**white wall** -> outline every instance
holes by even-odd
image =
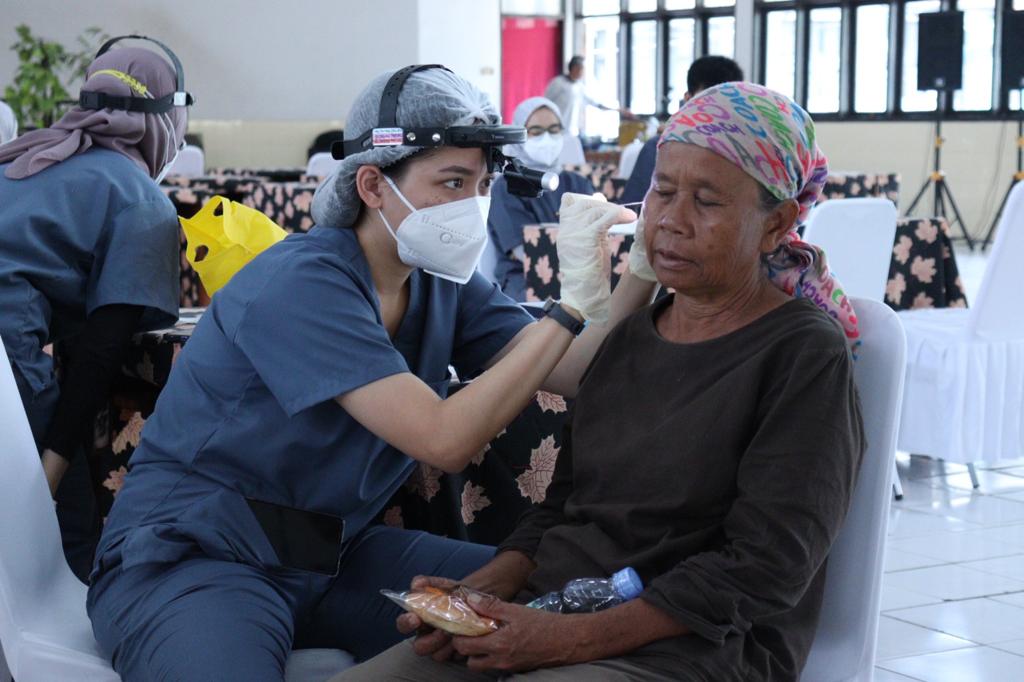
[[[419,0],[418,43],[418,62],[443,64],[472,83],[486,93],[496,107],[500,109],[501,85],[501,17],[499,0]]]
[[[1014,122],[975,122],[952,122],[943,124],[944,145],[942,159],[949,186],[973,235],[983,235],[988,228],[1014,170],[1015,156],[1014,142],[1016,130]],[[925,122],[824,122],[817,125],[820,146],[828,157],[830,168],[838,170],[897,172],[902,176],[899,213],[904,214],[914,196],[932,169],[933,124]],[[915,213],[922,215],[931,214],[934,193],[930,190]]]
[[[419,0],[292,0],[286,3],[269,0],[109,0],[82,2],[63,0],[2,0],[0,31],[0,84],[9,82],[16,68],[16,56],[5,47],[15,41],[14,26],[25,22],[37,33],[71,46],[82,29],[94,25],[111,35],[138,32],[158,37],[175,51],[185,67],[187,87],[198,99],[190,114],[196,119],[311,120],[343,118],[351,101],[375,73],[417,61],[419,53],[417,15]]]

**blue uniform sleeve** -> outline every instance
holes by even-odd
[[[179,264],[180,243],[178,219],[173,207],[166,199],[137,202],[121,210],[108,226],[98,245],[86,293],[87,317],[100,307],[113,304],[123,304],[140,306],[146,309],[140,322],[141,329],[152,329],[172,325],[177,318],[180,295]]]
[[[478,271],[467,284],[459,288],[459,297],[456,332],[454,341],[452,363],[461,379],[471,379],[478,375],[492,358],[503,348],[526,326],[534,321],[533,317],[520,306],[504,294],[497,285],[487,281]]]
[[[320,259],[303,259],[273,273],[263,287],[249,302],[236,327],[234,340],[286,413],[290,416],[385,377],[409,371],[407,363],[391,342],[370,292],[358,284],[354,275],[341,267]]]

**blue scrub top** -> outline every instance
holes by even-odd
[[[131,469],[109,515],[97,557],[115,550],[124,567],[147,562],[177,561],[198,551],[210,557],[268,567],[278,566],[276,556],[245,502],[247,498],[343,518],[348,539],[370,522],[411,472],[415,462],[361,426],[333,398],[393,374],[412,372],[444,398],[449,384],[449,363],[463,379],[475,376],[532,318],[478,273],[465,285],[457,285],[416,270],[411,274],[409,306],[394,340],[385,330],[369,268],[353,230],[317,227],[306,234],[293,234],[255,258],[217,294],[176,362],[132,458]]]
[[[174,206],[149,176],[124,154],[95,147],[26,178],[14,181],[3,174],[8,164],[0,164],[0,335],[15,372],[21,375],[25,407],[31,410],[34,397],[56,389],[52,358],[41,350],[46,345],[73,335],[82,330],[87,316],[100,307],[113,304],[128,304],[146,307],[141,330],[171,325],[177,319],[179,296],[179,226]],[[44,401],[52,409],[55,401]]]
[[[492,186],[491,195],[491,207],[488,218],[488,235],[499,253],[495,271],[495,279],[501,286],[506,294],[516,300],[525,301],[525,279],[521,262],[509,255],[515,248],[523,244],[523,228],[527,225],[557,222],[562,195],[568,192],[590,195],[595,191],[589,180],[580,174],[570,171],[562,171],[559,176],[560,182],[557,190],[544,192],[540,197],[530,198],[510,195],[503,177],[498,178]]]

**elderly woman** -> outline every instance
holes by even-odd
[[[542,97],[532,97],[520,103],[513,112],[513,125],[526,127],[528,136],[526,143],[505,146],[505,152],[522,160],[531,168],[559,174],[558,190],[547,192],[537,198],[521,197],[510,194],[504,180],[500,177],[494,184],[491,191],[492,201],[488,221],[488,235],[497,254],[494,278],[507,296],[519,301],[526,300],[524,269],[523,229],[526,225],[558,222],[559,206],[562,196],[568,192],[589,195],[595,191],[589,180],[578,173],[562,169],[559,163],[564,139],[564,124],[558,106],[552,101]]]
[[[798,680],[812,643],[823,594],[826,558],[847,512],[863,448],[863,433],[848,341],[856,341],[856,319],[818,252],[798,241],[792,230],[817,198],[827,170],[808,115],[788,98],[750,83],[727,83],[696,96],[673,119],[661,139],[652,188],[646,198],[642,251],[630,261],[634,273],[660,282],[675,292],[623,321],[610,334],[582,380],[571,425],[544,502],[526,514],[491,562],[461,582],[490,594],[472,602],[474,609],[503,623],[495,633],[472,639],[421,630],[419,636],[340,676],[337,680],[486,680],[494,669],[527,680]],[[518,605],[580,577],[606,576],[629,565],[636,569],[647,586],[640,598],[598,613],[566,615],[544,612]],[[816,302],[800,295],[804,289],[833,287],[833,297]],[[399,618],[399,628],[410,633],[422,625],[411,613]],[[466,662],[448,661],[454,649]],[[425,577],[413,584],[446,582]]]

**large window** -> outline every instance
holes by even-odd
[[[956,118],[1004,117],[1017,106],[1019,94],[999,92],[996,87],[998,17],[1005,11],[1024,6],[1024,0],[755,0],[758,14],[758,56],[754,79],[795,98],[815,116],[890,116],[910,118],[931,118],[940,104],[936,90],[917,90],[919,16],[940,11],[964,12],[963,85],[942,103],[944,116]]]
[[[882,4],[860,6],[856,8],[856,18],[857,36],[854,69],[854,111],[861,113],[885,113],[888,105],[889,76],[890,6]]]
[[[796,30],[797,12],[793,10],[778,10],[767,13],[765,41],[766,41],[766,56],[763,83],[768,87],[791,97],[795,97],[796,57]]]
[[[585,62],[584,67],[584,82],[588,96],[593,100],[605,106],[618,108],[619,104],[619,45],[620,19],[616,16],[587,17],[582,21]],[[592,106],[586,106],[583,127],[586,133],[607,138],[616,136],[618,131],[618,112],[605,110]]]
[[[608,106],[622,102],[637,115],[648,116],[673,114],[687,90],[686,75],[691,63],[701,55],[714,54],[732,57],[735,53],[735,0],[579,0],[578,26],[582,37],[577,44],[582,46],[586,66],[587,95]],[[587,107],[585,124],[585,134],[613,138],[617,131],[618,115],[614,112],[602,112],[594,107]],[[619,78],[598,74],[591,64],[599,53],[608,61],[617,61]],[[614,51],[608,47],[612,41],[607,37],[615,31]]]

